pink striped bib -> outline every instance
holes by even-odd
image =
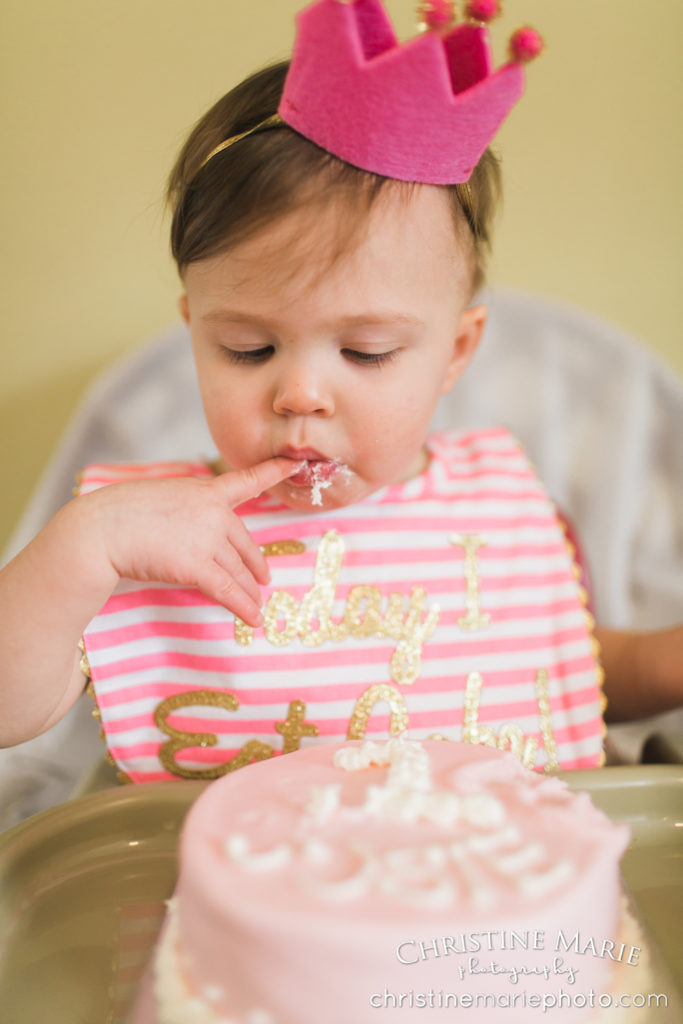
[[[444,433],[429,438],[429,467],[418,478],[385,488],[358,504],[334,511],[294,512],[265,494],[236,510],[269,559],[273,583],[263,590],[265,625],[255,631],[194,589],[123,581],[84,634],[85,653],[104,734],[110,753],[128,780],[212,779],[245,764],[314,743],[364,737],[381,739],[405,731],[416,739],[436,736],[511,749],[526,765],[543,769],[592,767],[602,763],[602,678],[585,597],[558,516],[516,440],[505,430],[487,430],[461,436]],[[81,494],[122,479],[177,475],[212,476],[204,463],[168,463],[143,466],[90,466],[82,475]]]

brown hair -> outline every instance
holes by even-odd
[[[364,171],[343,162],[284,125],[254,132],[204,163],[214,148],[227,139],[254,128],[277,111],[289,63],[280,62],[250,76],[219,100],[196,124],[180,153],[167,183],[167,202],[172,212],[171,251],[181,274],[188,264],[225,252],[284,215],[318,200],[325,203],[332,198],[347,198],[350,216],[344,219],[343,237],[338,240],[337,254],[343,250],[387,181],[411,190],[414,186]],[[487,149],[465,185],[443,186],[448,193],[455,231],[466,236],[471,249],[472,291],[478,290],[485,278],[485,259],[490,249],[492,223],[500,190],[499,160]]]

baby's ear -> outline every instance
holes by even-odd
[[[487,321],[488,311],[484,305],[477,305],[464,310],[462,314],[454,341],[452,358],[447,368],[442,387],[442,394],[447,393],[468,366],[477,349]]]
[[[178,301],[178,306],[181,316],[185,323],[189,326],[189,308],[187,295],[184,292],[180,297]]]

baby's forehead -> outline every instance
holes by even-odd
[[[318,276],[325,275],[341,265],[362,264],[362,256],[384,263],[409,258],[416,260],[433,255],[448,262],[456,269],[470,265],[470,251],[467,236],[457,230],[447,192],[439,187],[385,181],[382,188],[364,195],[352,190],[327,187],[324,182],[303,192],[291,208],[253,232],[237,245],[227,248],[225,255],[236,271],[247,277],[261,273],[302,278],[310,285]]]

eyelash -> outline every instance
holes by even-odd
[[[227,348],[222,349],[229,361],[235,364],[258,364],[266,361],[274,351],[272,346],[267,346],[262,348],[253,350],[234,350]]]
[[[231,363],[236,364],[256,365],[267,361],[274,351],[272,346],[267,346],[262,348],[253,350],[236,350],[224,348],[225,355]],[[379,367],[392,361],[398,356],[398,349],[379,353],[368,353],[344,348],[341,352],[352,361],[365,366]]]
[[[386,352],[374,353],[367,353],[343,348],[342,352],[353,361],[361,365],[379,367],[387,364],[394,360],[398,354],[398,350],[390,350]]]

